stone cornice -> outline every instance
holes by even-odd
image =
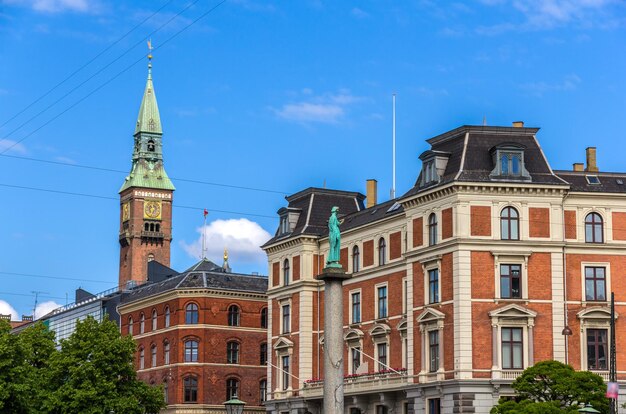
[[[263,248],[266,252],[267,255],[273,254],[289,248],[308,243],[316,244],[319,236],[311,235],[299,235],[294,238],[289,238],[283,241],[276,242],[276,243],[269,246]]]

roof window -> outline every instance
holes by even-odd
[[[421,154],[419,158],[422,160],[422,169],[420,182],[421,186],[427,186],[435,183],[439,183],[445,171],[448,160],[451,154],[446,152],[429,150]]]
[[[517,180],[531,180],[530,173],[526,170],[524,160],[524,153],[525,147],[522,145],[514,143],[504,143],[492,148],[490,151],[492,156],[494,167],[490,174],[490,179]]]
[[[599,180],[598,176],[594,175],[587,175],[585,176],[587,181],[590,185],[597,185],[601,184],[600,180]],[[618,184],[620,184],[619,181]]]

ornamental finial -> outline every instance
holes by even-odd
[[[148,71],[150,78],[151,76],[151,71],[152,65],[151,61],[153,56],[152,55],[153,46],[152,45],[151,40],[150,38],[147,42],[147,44],[149,52],[147,56],[148,58]]]

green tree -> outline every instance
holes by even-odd
[[[132,414],[155,413],[165,406],[163,394],[160,388],[150,386],[138,380],[132,364],[135,347],[132,337],[122,337],[116,324],[108,320],[99,323],[89,316],[87,319],[78,322],[74,334],[66,340],[61,341],[61,350],[51,355],[49,369],[45,372],[46,388],[44,395],[43,411],[53,414],[78,413],[90,414],[115,412]]]
[[[516,392],[517,396],[516,401],[503,400],[491,410],[491,414],[547,414],[568,411],[576,412],[584,404],[590,403],[596,409],[603,413],[608,413],[609,402],[605,395],[607,386],[599,375],[586,371],[576,371],[570,366],[557,361],[542,361],[527,369],[513,382],[512,387]]]

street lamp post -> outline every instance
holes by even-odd
[[[242,414],[244,409],[245,403],[237,398],[237,394],[233,395],[231,399],[223,403],[225,407],[226,411],[227,414]]]
[[[594,409],[592,405],[588,403],[588,404],[584,405],[586,406],[577,410],[577,411],[581,413],[587,413],[598,414],[601,412],[595,409]]]

